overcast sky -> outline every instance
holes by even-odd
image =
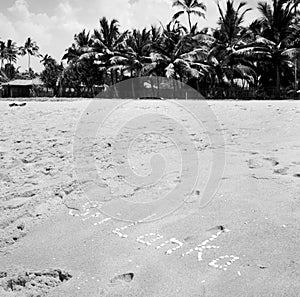
[[[122,29],[141,28],[153,24],[166,23],[170,21],[175,11],[172,7],[173,0],[0,0],[0,37],[3,41],[9,38],[15,41],[21,46],[29,36],[37,42],[40,47],[41,54],[48,54],[60,61],[65,49],[71,45],[74,34],[79,32],[85,28],[89,30],[96,28],[100,17],[105,16],[109,18],[115,18],[119,20]],[[203,0],[207,6],[206,20],[197,20],[200,27],[215,26],[218,16],[215,0]],[[32,66],[37,72],[42,69],[38,59],[34,59]],[[254,19],[257,15],[257,10],[254,10],[248,14],[247,21]],[[248,0],[248,6],[254,8],[257,6],[257,0]],[[25,59],[21,58],[18,63],[24,69],[26,63]],[[180,20],[186,25],[186,19],[183,15]],[[220,0],[220,3],[225,3],[226,0]],[[236,4],[241,1],[235,0]]]

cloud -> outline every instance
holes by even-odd
[[[85,15],[91,19],[95,21],[94,28],[98,26],[98,22],[100,18],[105,16],[109,19],[118,19],[123,29],[127,29],[132,28],[133,20],[132,6],[128,0],[113,0],[109,1],[97,0],[93,0],[86,12],[82,12],[83,17]]]
[[[30,6],[26,0],[16,0],[4,13],[0,13],[0,25],[2,33],[0,38],[4,40],[12,39],[20,45],[24,44],[27,37],[30,37],[37,42],[40,47],[40,51],[44,54],[47,53],[60,60],[64,51],[72,42],[73,36],[84,28],[84,24],[80,23],[78,15],[80,14],[80,10],[71,5],[69,1],[61,1],[55,9],[55,13],[52,15],[48,15],[47,12],[39,13],[33,13]],[[33,59],[33,67],[36,71],[42,69],[38,59]],[[23,70],[26,66],[26,62],[24,58],[20,58],[19,62]]]
[[[12,23],[7,16],[2,13],[0,13],[0,22],[1,34],[0,38],[3,40],[10,39],[14,39],[14,35],[15,37],[17,34],[17,32],[14,27]]]
[[[131,7],[131,12],[133,16],[132,21],[132,27],[143,28],[141,27],[152,25],[150,24],[155,24],[159,25],[161,21],[164,24],[169,22],[172,18],[175,11],[172,7],[172,1],[168,0],[144,0],[133,3]]]
[[[75,7],[73,6],[75,5],[71,5],[69,1],[65,2],[60,2],[57,8],[56,9],[56,14],[54,18],[53,18],[58,26],[62,27],[65,30],[71,32],[75,34],[76,33],[84,28],[84,25],[77,19],[79,18],[78,14],[80,14],[80,9]]]
[[[31,15],[31,14],[28,9],[28,3],[24,0],[16,0],[12,7],[8,8],[8,10],[15,19],[30,19]]]

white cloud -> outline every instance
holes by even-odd
[[[90,16],[94,16],[94,19],[98,21],[100,17],[106,16],[109,19],[118,19],[118,20],[122,26],[122,28],[127,29],[132,28],[132,23],[134,16],[132,12],[131,5],[128,0],[118,0],[104,1],[94,0],[90,7],[89,14]],[[97,24],[96,22],[95,27],[97,27],[98,23]],[[81,13],[84,14],[84,12]]]
[[[31,15],[28,9],[28,3],[24,0],[16,0],[12,7],[8,8],[8,11],[17,19],[30,19]]]
[[[132,27],[140,28],[151,25],[151,24],[155,24],[159,25],[161,21],[164,24],[171,20],[175,11],[171,6],[171,2],[168,0],[142,0],[144,1],[139,1],[132,4],[131,11],[133,15],[132,23]]]
[[[83,29],[84,25],[80,23],[77,19],[80,12],[80,10],[72,5],[71,5],[69,1],[65,2],[60,2],[57,8],[56,9],[56,14],[54,18],[53,18],[58,26],[62,27],[65,30],[74,34]]]
[[[10,39],[14,39],[14,38],[17,34],[17,33],[12,23],[7,16],[6,16],[2,13],[0,13],[0,22],[1,34],[0,38],[3,40]]]
[[[3,40],[11,38],[20,45],[24,43],[27,37],[30,37],[37,42],[40,47],[40,50],[43,54],[48,53],[58,60],[60,60],[65,49],[71,44],[74,35],[84,28],[85,26],[78,21],[78,14],[80,11],[72,6],[68,1],[60,2],[55,11],[55,15],[50,16],[46,13],[33,13],[30,8],[29,3],[25,0],[16,0],[12,6],[8,8],[5,14],[0,13],[0,23],[1,31],[5,33],[0,36]],[[33,67],[36,71],[42,69],[38,59],[33,59]],[[21,57],[19,62],[22,68],[25,69],[27,60]]]

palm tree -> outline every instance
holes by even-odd
[[[198,0],[175,0],[173,4],[173,7],[179,7],[181,10],[174,14],[173,18],[174,20],[178,18],[183,14],[185,13],[187,14],[190,31],[191,32],[192,31],[191,16],[192,15],[194,15],[205,18],[206,6],[204,3]]]
[[[7,63],[11,65],[11,64],[16,62],[17,60],[17,56],[18,50],[16,44],[16,43],[9,39],[6,44],[4,52],[4,56],[7,62]]]
[[[42,63],[44,67],[50,67],[50,68],[54,66],[58,65],[55,59],[49,55],[47,54],[43,56],[42,57],[42,58],[40,62]]]
[[[72,62],[76,63],[81,56],[86,53],[89,52],[90,48],[92,45],[92,40],[89,32],[88,31],[87,33],[85,29],[79,33],[74,35],[74,42],[71,47],[68,48],[62,59],[67,61],[68,63]]]
[[[272,5],[266,2],[259,2],[258,9],[262,16],[255,24],[255,34],[253,41],[245,45],[243,49],[239,50],[239,54],[245,56],[252,58],[255,57],[261,64],[268,65],[273,69],[268,73],[275,73],[276,96],[280,98],[281,82],[281,78],[283,75],[283,69],[287,69],[291,63],[291,53],[295,51],[294,42],[300,34],[300,24],[295,20],[299,17],[299,13],[296,9],[300,2],[299,0],[292,1],[286,0],[273,0]],[[265,69],[262,74],[266,74]]]
[[[93,39],[93,44],[88,53],[84,57],[90,56],[94,57],[95,61],[99,64],[100,67],[104,67],[110,71],[111,79],[111,83],[114,84],[114,73],[115,75],[115,81],[117,81],[117,77],[118,67],[110,67],[113,66],[111,62],[113,57],[120,57],[126,50],[127,45],[126,40],[128,34],[128,30],[122,33],[119,30],[119,22],[115,19],[110,21],[104,17],[99,20],[100,26],[100,30],[94,30]]]
[[[39,47],[35,41],[33,41],[29,36],[25,42],[24,46],[20,47],[20,54],[23,56],[27,55],[28,57],[28,73],[30,70],[30,58],[31,56],[40,57],[39,51]]]
[[[244,21],[246,15],[252,8],[245,8],[247,2],[241,2],[236,9],[234,6],[234,0],[227,0],[226,7],[225,11],[222,10],[219,3],[217,4],[220,15],[218,22],[219,28],[217,31],[219,34],[219,40],[227,46],[231,47],[237,45],[235,44],[243,38],[243,29],[242,25]]]
[[[145,28],[141,31],[136,29],[129,33],[126,42],[126,47],[117,54],[110,58],[109,62],[113,68],[117,69],[118,68],[122,71],[127,70],[131,72],[131,76],[134,76],[134,72],[137,77],[141,76],[142,69],[145,67],[145,63],[151,62],[150,58],[150,54],[151,44],[153,44],[151,37],[151,32]],[[153,36],[153,38],[157,38],[157,36]],[[153,27],[152,32],[153,34]]]
[[[1,63],[0,72],[0,82],[5,82],[9,79],[8,78],[3,68],[5,57],[6,59],[5,52],[6,48],[5,43],[6,42],[0,41],[0,59]]]
[[[160,27],[152,26],[151,25],[150,34],[150,39],[152,44],[156,44],[159,40],[161,37],[161,29]]]
[[[105,17],[104,17],[99,20],[100,26],[100,30],[94,30],[94,34],[93,36],[96,44],[98,44],[104,50],[107,52],[111,52],[115,49],[119,42],[119,38],[121,35],[119,29],[119,24],[118,20],[114,19],[109,22],[109,20]]]
[[[188,34],[184,34],[184,30],[176,21],[169,23],[164,29],[160,41],[153,48],[150,56],[152,61],[149,65],[147,65],[145,70],[149,73],[155,73],[159,76],[163,76],[184,82],[188,82],[193,79],[198,81],[200,79],[207,73],[209,67],[205,62],[208,54],[208,50],[204,44],[199,42],[200,39],[195,36],[194,37]],[[175,92],[175,85],[174,90]]]
[[[6,49],[5,42],[1,41],[0,42],[0,55],[1,65],[0,69],[2,69],[4,64],[5,58],[6,60],[6,54],[5,56]]]
[[[90,33],[84,30],[76,35],[75,33],[73,45],[67,49],[65,55],[63,56],[63,60],[67,59],[68,65],[63,71],[61,76],[59,80],[60,84],[66,87],[70,87],[75,89],[78,96],[84,94],[90,96],[93,92],[93,86],[99,82],[102,78],[102,74],[98,66],[94,63],[96,59],[94,55],[94,41]]]
[[[47,92],[49,88],[53,90],[53,95],[56,96],[58,95],[59,88],[62,75],[63,71],[64,70],[63,65],[59,65],[54,58],[53,59],[50,55],[46,54],[42,58],[40,62],[44,65],[44,70],[40,73],[40,77],[41,79],[44,83],[47,88]]]
[[[256,76],[253,65],[250,62],[236,54],[237,50],[244,45],[248,36],[248,32],[242,25],[246,15],[251,9],[245,7],[247,3],[242,2],[235,8],[233,0],[227,0],[226,5],[226,9],[223,11],[219,3],[217,4],[220,16],[217,29],[213,31],[212,36],[214,39],[210,53],[209,59],[214,69],[214,73],[217,77],[217,80],[224,85],[229,84],[233,89],[234,82],[234,78],[241,78],[253,82]]]
[[[17,59],[18,49],[15,42],[14,42],[10,39],[8,40],[7,40],[6,44],[2,44],[2,49],[3,51],[1,55],[2,57],[2,62],[6,63],[4,67],[4,72],[5,70],[6,76],[10,79],[12,79],[14,76],[16,71],[15,70],[13,63],[16,63]]]

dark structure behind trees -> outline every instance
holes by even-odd
[[[5,83],[2,84],[2,97],[10,97],[14,98],[19,97],[24,97],[26,98],[36,96],[36,89],[41,88],[43,87],[43,83],[38,79],[35,79],[31,80],[15,80]]]

